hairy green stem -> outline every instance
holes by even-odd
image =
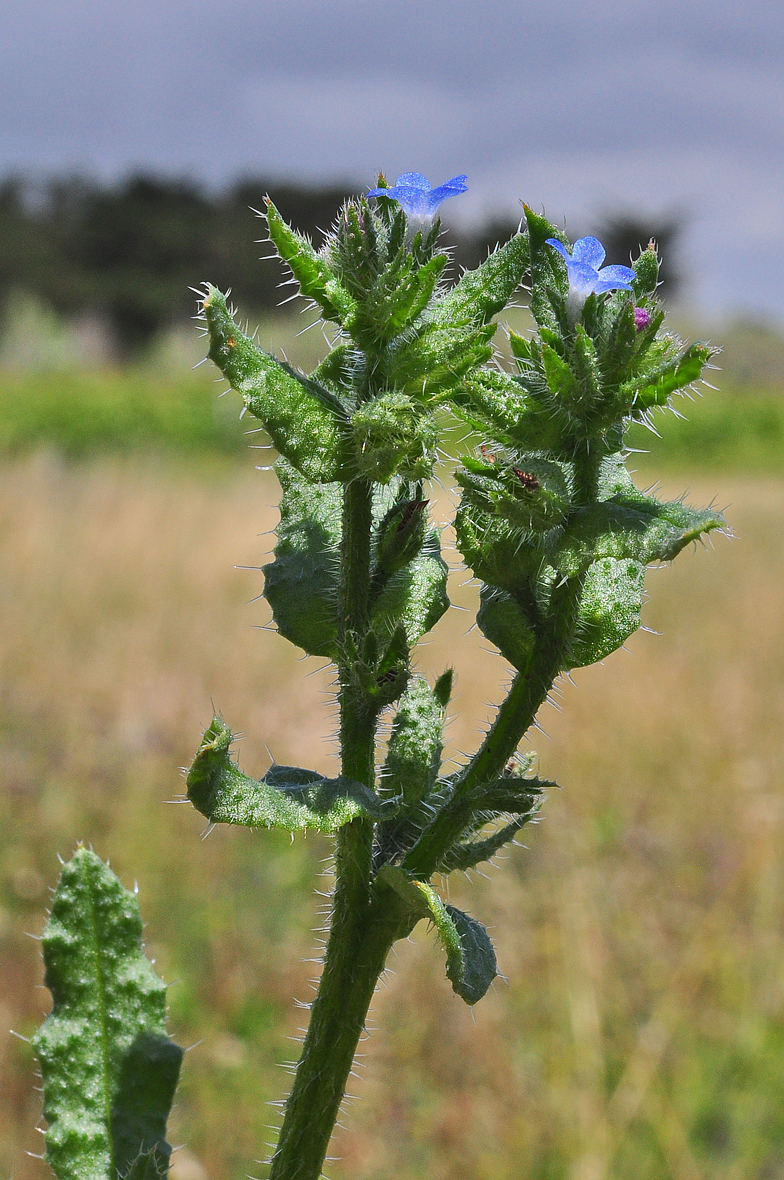
[[[379,907],[347,915],[345,923],[339,923],[335,914],[317,998],[314,1002],[301,1060],[289,1099],[277,1149],[272,1159],[270,1180],[318,1180],[372,997],[391,945],[404,931],[401,927],[401,905],[385,897],[384,913]]]
[[[571,578],[554,591],[549,612],[540,628],[536,653],[527,670],[516,673],[510,690],[482,744],[456,781],[452,798],[456,801],[478,786],[499,777],[535,718],[561,668],[577,615],[583,578]],[[405,859],[402,866],[419,878],[426,879],[434,872],[443,855],[460,833],[460,809],[446,807],[437,816]]]
[[[371,906],[372,820],[356,819],[338,832],[335,862],[336,879],[331,926],[323,972],[270,1173],[270,1180],[318,1180],[375,986],[400,925],[399,906],[394,904],[383,913]],[[353,663],[367,635],[372,521],[372,483],[356,479],[344,488],[339,618],[340,737],[343,775],[374,787],[376,715],[355,679]]]

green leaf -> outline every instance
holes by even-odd
[[[437,283],[448,260],[446,255],[438,254],[416,269],[411,256],[401,249],[399,259],[376,279],[359,303],[353,327],[354,336],[361,342],[366,341],[372,347],[393,340],[412,325],[424,311],[431,299]]]
[[[53,996],[53,1009],[33,1039],[43,1075],[46,1158],[59,1180],[119,1180],[128,1176],[153,1180],[167,1173],[171,1149],[165,1138],[167,1120],[179,1074],[183,1051],[167,1038],[165,1028],[165,987],[142,952],[142,922],[137,901],[93,852],[81,847],[63,869],[42,939],[47,985]]]
[[[498,648],[502,656],[516,669],[524,671],[529,667],[534,656],[536,636],[528,617],[512,596],[504,590],[484,584],[480,591],[480,606],[476,620],[479,628],[488,640]]]
[[[620,395],[630,407],[632,416],[639,416],[640,412],[655,406],[666,405],[671,395],[698,380],[704,367],[716,353],[716,349],[708,345],[695,343],[683,350],[678,357],[661,365],[658,369],[635,378],[621,386]]]
[[[487,370],[471,374],[449,398],[457,414],[476,429],[487,434],[496,441],[513,444],[524,449],[550,448],[557,443],[560,431],[554,415],[547,412],[534,401],[519,379],[504,373]]]
[[[381,790],[383,795],[400,801],[399,814],[380,824],[377,836],[376,863],[383,863],[397,858],[413,845],[432,816],[432,794],[437,785],[443,747],[444,715],[452,684],[451,668],[439,678],[433,691],[422,677],[412,677],[400,701],[393,725],[385,762],[381,772]]]
[[[402,797],[406,806],[418,802],[434,785],[439,772],[443,745],[444,706],[437,698],[424,678],[415,675],[410,681],[400,701],[393,725],[381,778],[385,793]],[[439,682],[442,693],[446,690],[443,678]]]
[[[582,571],[599,558],[631,559],[643,565],[658,561],[671,561],[690,543],[697,540],[700,536],[723,526],[725,522],[721,514],[709,509],[694,509],[679,501],[663,503],[634,489],[634,496],[617,495],[608,500],[572,511],[566,530],[556,547],[547,558],[562,575],[572,576]]]
[[[529,820],[531,816],[525,815],[516,818],[485,838],[454,845],[445,855],[438,867],[438,871],[444,873],[455,871],[467,871],[480,863],[491,860],[502,847],[511,841]]]
[[[402,392],[392,390],[360,405],[351,417],[351,426],[354,442],[354,467],[359,476],[386,484],[395,474],[411,480],[427,479],[432,473],[438,436],[431,412]]]
[[[495,251],[475,270],[465,272],[455,286],[436,303],[429,317],[432,321],[441,325],[458,326],[487,323],[494,315],[505,308],[514,293],[521,284],[529,263],[528,241],[526,235],[517,233],[506,244]]]
[[[342,466],[343,436],[348,419],[338,397],[316,382],[303,377],[288,366],[262,351],[235,323],[228,310],[225,297],[214,287],[210,287],[203,306],[210,339],[209,356],[243,398],[251,413],[263,423],[275,446],[305,477],[314,482],[326,482],[339,478]]]
[[[447,592],[448,567],[441,554],[440,535],[437,529],[428,529],[420,552],[409,564],[391,574],[373,605],[371,612],[371,624],[382,645],[390,640],[398,626],[403,626],[410,647],[436,624],[449,607]]]
[[[264,566],[264,594],[272,609],[274,620],[281,635],[310,654],[335,659],[337,638],[337,607],[341,509],[341,484],[310,485],[284,460],[277,460],[276,469],[282,488],[279,524],[273,562]]]
[[[375,535],[375,558],[371,592],[383,586],[391,575],[411,562],[421,550],[428,526],[427,513],[427,500],[418,497],[414,499],[401,499],[390,508],[377,527]]]
[[[388,364],[388,380],[395,388],[421,400],[432,400],[455,389],[468,374],[491,358],[492,352],[489,342],[498,327],[492,323],[469,332],[463,327],[444,326],[437,322],[425,324],[395,350]]]
[[[267,198],[267,220],[271,239],[280,257],[290,268],[303,296],[313,299],[326,319],[345,326],[351,321],[356,306],[355,302],[325,262],[314,249],[310,241],[297,233],[285,222],[272,202]]]
[[[651,243],[632,264],[635,275],[632,286],[636,301],[647,295],[653,295],[658,284],[659,266],[659,260],[655,249]]]
[[[535,213],[529,206],[523,206],[528,229],[532,290],[530,302],[531,311],[539,327],[555,333],[561,338],[567,330],[565,303],[568,286],[566,278],[566,269],[560,256],[553,248],[547,245],[547,238],[560,239],[568,248],[569,242],[562,233],[544,217]]]
[[[485,994],[498,973],[495,953],[486,929],[480,922],[452,906],[444,904],[430,885],[412,878],[402,869],[387,865],[380,870],[379,877],[408,902],[414,915],[432,920],[447,955],[446,973],[456,994],[470,1005],[477,1003]]]
[[[542,343],[542,357],[544,372],[548,387],[553,396],[570,406],[580,399],[581,391],[572,369],[548,343]]]
[[[333,392],[343,401],[349,402],[353,396],[353,384],[357,362],[357,356],[355,348],[345,342],[335,346],[311,374],[311,380]]]
[[[531,342],[517,333],[510,329],[509,332],[509,341],[512,354],[517,360],[528,361],[533,360],[534,352]]]
[[[602,382],[595,344],[581,323],[577,323],[575,327],[574,352],[575,373],[580,385],[580,408],[585,414],[601,399],[603,391]]]
[[[328,779],[313,771],[292,767],[272,765],[262,780],[255,780],[243,774],[229,755],[229,747],[233,739],[231,731],[220,718],[215,717],[206,732],[187,777],[188,797],[194,807],[214,823],[236,824],[251,827],[282,828],[290,832],[312,829],[330,833],[358,818],[380,819],[387,814],[380,800],[368,786],[343,777]]]
[[[576,631],[570,646],[566,667],[573,668],[587,666],[604,658],[621,646],[640,626],[642,605],[644,594],[645,566],[631,559],[617,560],[608,557],[598,560],[589,567],[582,593]]]
[[[463,489],[463,498],[489,516],[497,516],[517,530],[545,532],[562,523],[569,510],[571,502],[569,473],[565,466],[544,458],[540,455],[514,452],[496,455],[493,463],[482,463],[467,457],[464,461],[464,467],[456,472],[457,481]]]
[[[491,516],[463,498],[455,518],[455,529],[457,545],[465,560],[476,576],[491,585],[515,592],[535,577],[542,562],[541,535],[531,534],[510,525],[508,521],[498,516]]]

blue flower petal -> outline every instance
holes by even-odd
[[[576,262],[585,263],[597,270],[600,268],[606,256],[606,252],[600,241],[596,237],[588,236],[575,241],[572,250],[572,257]]]
[[[431,187],[428,181],[422,174],[415,172],[411,172],[403,174],[397,178],[396,187],[403,188],[412,188],[421,190],[430,193]]]
[[[432,190],[429,195],[431,210],[435,210],[442,201],[450,197],[467,191],[466,175],[459,175]]]
[[[568,263],[571,262],[571,256],[565,246],[558,239],[547,239],[545,244],[548,244],[555,248],[563,257]]]
[[[568,263],[568,272],[570,291],[574,291],[585,297],[597,290],[600,277],[596,269],[588,264],[570,259]]]
[[[631,284],[636,274],[631,268],[620,265],[611,265],[602,269],[598,274],[598,278],[594,290],[597,294],[616,289],[632,290]]]

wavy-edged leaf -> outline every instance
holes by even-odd
[[[165,1028],[165,985],[155,974],[142,949],[142,922],[137,901],[93,852],[81,847],[63,868],[42,940],[46,970],[45,983],[52,993],[53,1009],[33,1039],[43,1076],[46,1158],[59,1180],[119,1180],[129,1175],[138,1180],[156,1180],[167,1173],[171,1149],[165,1138],[167,1120],[179,1075],[183,1051],[168,1039]]]
[[[334,659],[336,655],[341,501],[341,485],[332,483],[315,485],[308,483],[284,460],[277,460],[276,469],[282,488],[274,561],[264,566],[264,595],[272,608],[274,620],[281,635],[310,654]]]
[[[210,342],[209,356],[243,398],[250,412],[262,422],[277,449],[311,482],[327,482],[339,478],[342,466],[343,440],[347,418],[341,402],[331,391],[298,374],[287,365],[264,352],[242,331],[230,315],[225,298],[216,288],[210,287],[203,304]]]
[[[644,592],[645,566],[631,559],[617,560],[607,557],[595,562],[589,567],[583,587],[576,631],[570,647],[566,668],[574,668],[587,666],[604,658],[621,646],[640,626]]]
[[[477,1003],[485,994],[498,973],[495,953],[486,929],[483,924],[453,906],[444,904],[430,884],[411,878],[403,869],[386,865],[378,875],[409,903],[413,913],[432,922],[440,938],[447,957],[446,973],[456,994],[470,1005]]]
[[[357,818],[381,819],[386,813],[381,801],[369,787],[344,777],[326,778],[317,772],[294,767],[272,765],[261,780],[252,779],[241,772],[228,753],[233,736],[228,726],[216,716],[205,732],[201,745],[187,776],[188,798],[196,809],[213,823],[227,823],[251,827],[280,828],[292,832],[310,829],[331,833]]]
[[[316,251],[308,239],[297,233],[287,224],[271,201],[266,199],[266,215],[271,239],[280,257],[290,268],[303,296],[313,299],[326,319],[345,326],[350,322],[356,307],[355,301],[333,273],[325,261]]]

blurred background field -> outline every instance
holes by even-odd
[[[563,784],[544,806],[543,820],[487,879],[450,880],[451,895],[491,926],[505,977],[473,1014],[450,992],[439,954],[423,928],[398,949],[375,1007],[347,1129],[336,1136],[333,1180],[663,1180],[784,1179],[784,799],[781,792],[784,707],[784,521],[782,356],[779,337],[764,326],[723,326],[722,392],[678,404],[689,420],[659,417],[661,439],[640,431],[639,482],[725,508],[735,534],[650,576],[646,626],[613,658],[563,684],[563,713],[546,707],[534,740],[542,773]],[[88,840],[129,885],[138,880],[150,954],[170,982],[172,1032],[188,1052],[174,1120],[175,1180],[236,1180],[255,1173],[288,1081],[279,1064],[296,1057],[298,1035],[318,947],[330,843],[216,829],[202,842],[203,820],[187,806],[172,804],[213,703],[245,738],[238,749],[243,768],[260,774],[269,756],[327,770],[334,766],[330,675],[263,628],[268,620],[258,569],[272,545],[276,494],[267,452],[249,451],[235,394],[218,397],[189,330],[170,328],[130,363],[117,364],[85,341],[82,328],[21,300],[6,329],[0,385],[0,692],[0,1175],[41,1180],[38,1095],[29,1045],[4,1030],[29,1036],[48,1007],[36,942],[57,860]],[[440,623],[420,659],[429,674],[453,662],[459,672],[449,752],[470,748],[507,676],[503,664],[457,608]],[[326,346],[318,327],[297,337],[302,320],[280,314],[261,323],[260,339],[308,368]],[[470,606],[475,590],[455,568],[452,600]],[[434,486],[434,516],[447,520],[448,499]]]

